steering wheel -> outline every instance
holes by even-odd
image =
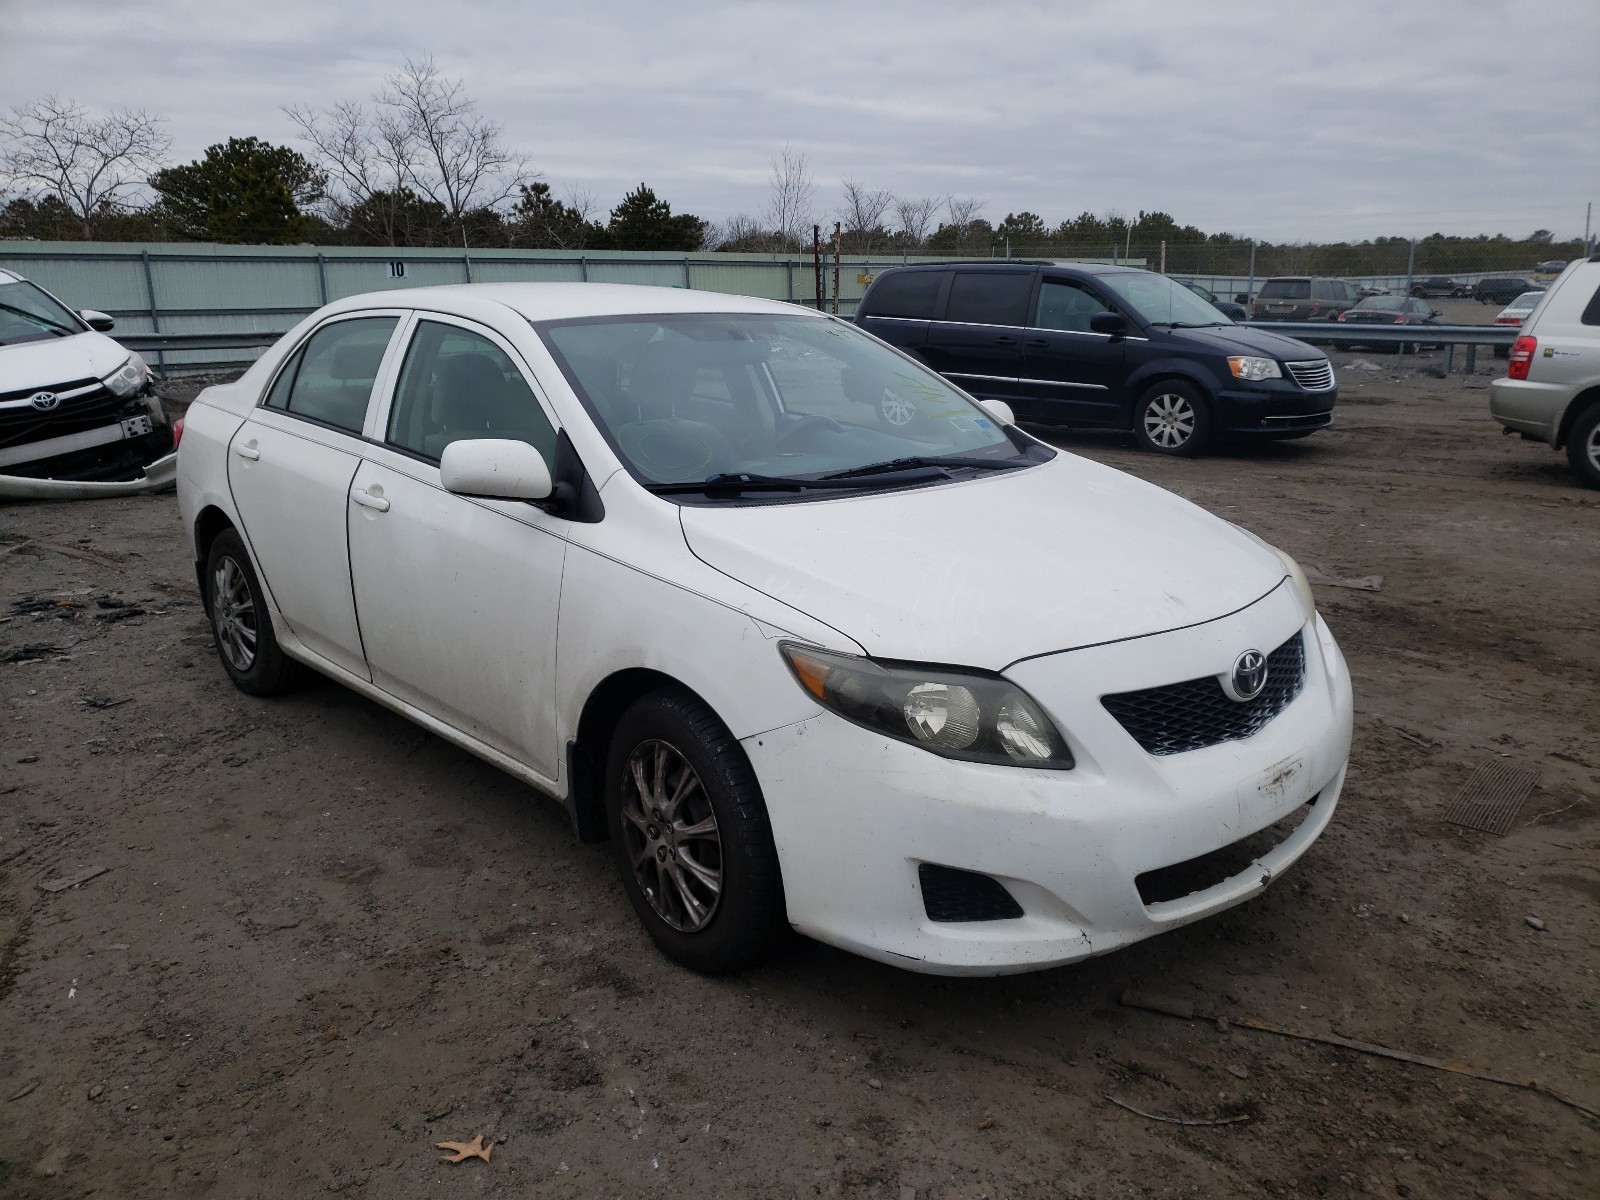
[[[810,433],[818,430],[843,431],[844,426],[833,418],[819,414],[809,414],[800,417],[775,439],[773,446],[773,453],[783,453],[791,450],[791,443]]]

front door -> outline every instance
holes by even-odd
[[[1126,339],[1092,331],[1088,323],[1095,314],[1113,309],[1094,289],[1082,281],[1046,278],[1042,283],[1030,328],[1025,329],[1019,398],[1014,405],[1016,416],[1041,422],[1116,428],[1123,428],[1121,385],[1126,373]]]
[[[415,322],[383,427],[382,444],[369,444],[354,480],[349,520],[350,566],[363,642],[375,685],[554,780],[558,758],[554,698],[556,623],[568,523],[526,503],[467,498],[450,493],[440,483],[438,461],[446,444],[462,438],[513,438],[534,444],[553,467],[556,430],[510,346],[484,327],[431,315]]]
[[[400,317],[395,314],[350,316],[321,325],[285,362],[264,401],[235,432],[228,453],[228,481],[261,580],[292,634],[313,653],[362,678],[368,678],[351,591],[345,516],[350,488],[360,462],[363,428],[375,384]]]

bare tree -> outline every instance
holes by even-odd
[[[361,231],[396,246],[401,241],[406,189],[411,175],[412,142],[403,124],[387,112],[370,113],[358,102],[341,102],[322,112],[299,106],[288,106],[283,110],[299,128],[302,138],[311,145],[315,159],[330,178],[328,214],[336,223],[361,226]]]
[[[853,252],[867,254],[872,252],[876,235],[881,231],[883,218],[895,201],[894,193],[887,189],[870,189],[856,180],[846,179],[842,181],[845,201],[837,211],[842,225],[845,239]]]
[[[815,188],[813,178],[806,155],[786,144],[771,164],[771,187],[767,210],[764,215],[768,228],[793,247],[809,245],[813,221]]]
[[[708,226],[705,248],[735,252],[768,252],[777,248],[778,240],[759,218],[741,212],[724,221]]]
[[[941,201],[936,197],[900,198],[893,204],[907,252],[923,249],[931,231],[936,216],[941,206]]]
[[[124,192],[145,185],[149,175],[164,163],[172,139],[162,130],[160,119],[140,110],[116,109],[97,121],[77,102],[49,95],[0,115],[0,132],[8,143],[0,148],[0,178],[19,191],[53,195],[70,208],[80,223],[84,239],[92,238],[97,217],[115,210]]]
[[[492,208],[507,200],[532,178],[524,159],[503,143],[503,126],[479,114],[476,102],[467,95],[462,80],[445,76],[429,55],[418,59],[406,59],[401,69],[388,77],[379,101],[410,135],[413,151],[409,165],[410,182],[421,192],[442,206],[466,243],[465,215],[473,208]]]

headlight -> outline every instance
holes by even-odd
[[[151,374],[144,360],[138,354],[133,354],[117,371],[103,381],[106,387],[119,397],[131,395],[141,389],[149,381]]]
[[[1250,356],[1231,356],[1227,359],[1231,372],[1235,377],[1252,381],[1282,378],[1282,372],[1275,359]]]
[[[1234,527],[1254,541],[1277,556],[1283,565],[1285,571],[1308,613],[1314,613],[1316,609],[1314,595],[1310,584],[1302,569],[1293,557],[1242,526],[1235,524]]]
[[[1074,766],[1069,747],[1037,703],[1014,685],[997,676],[939,667],[881,663],[786,642],[779,648],[799,684],[825,708],[858,725],[949,758],[982,763],[1064,770]]]

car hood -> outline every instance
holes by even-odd
[[[1238,529],[1171,493],[1090,461],[1060,452],[1052,461],[1034,467],[935,486],[798,503],[740,506],[683,506],[680,519],[689,548],[708,565],[841,631],[875,657],[1000,669],[1021,658],[1160,632],[1214,619],[1248,605],[1274,588],[1285,575],[1278,557]]]
[[[111,339],[97,332],[85,332],[68,337],[10,345],[0,345],[0,393],[32,388],[47,389],[74,381],[105,378],[118,369],[129,356],[129,351]]]
[[[1224,355],[1239,353],[1276,358],[1287,361],[1302,361],[1326,357],[1322,351],[1302,341],[1269,331],[1233,325],[1220,325],[1170,331],[1173,338],[1185,345]]]

